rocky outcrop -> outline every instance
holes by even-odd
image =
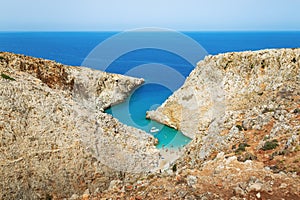
[[[124,199],[300,199],[300,167],[300,91],[300,49],[280,49],[251,52],[229,53],[206,57],[189,76],[182,88],[177,91],[160,107],[155,111],[148,112],[148,117],[178,129],[193,139],[182,151],[178,160],[169,164],[169,169],[142,173],[138,172],[154,169],[158,164],[159,153],[154,147],[155,139],[140,130],[120,124],[116,119],[99,111],[125,98],[130,90],[140,84],[141,80],[98,72],[83,68],[68,67],[49,61],[5,53],[0,54],[1,71],[0,100],[1,115],[0,124],[1,138],[0,142],[1,188],[0,197],[4,199],[13,198],[59,198],[72,196],[71,199],[99,199],[103,198]],[[44,62],[48,65],[37,64],[39,70],[30,68],[25,64],[26,70],[22,70],[20,62],[26,60],[30,63]],[[49,70],[44,70],[49,65],[54,67]]]
[[[68,66],[48,60],[35,58],[27,56],[6,53],[2,53],[0,58],[2,70],[8,71],[13,70],[20,73],[24,72],[36,78],[46,85],[51,89],[62,90],[72,96],[77,102],[94,109],[95,107],[102,111],[106,108],[123,101],[133,89],[142,84],[144,80],[135,78],[122,76],[117,74],[111,74],[83,67],[76,67]]]
[[[235,156],[227,157],[223,153],[219,153],[215,159],[206,162],[199,168],[178,168],[176,172],[170,171],[157,174],[143,178],[132,184],[125,184],[120,181],[117,186],[113,187],[106,191],[99,193],[91,194],[97,199],[107,198],[118,199],[204,199],[229,199],[233,200],[248,199],[290,199],[297,200],[300,196],[299,184],[300,178],[295,174],[288,173],[288,174],[282,172],[278,173],[274,173],[269,169],[264,169],[262,163],[249,160],[245,162],[239,162]]]
[[[300,49],[281,49],[277,50],[264,50],[252,52],[229,53],[205,57],[190,75],[183,86],[177,91],[160,107],[155,111],[148,112],[148,117],[178,129],[193,139],[186,147],[183,155],[164,172],[145,177],[130,185],[124,183],[119,186],[103,192],[94,194],[95,197],[108,198],[162,199],[300,199],[300,193],[300,137]]]
[[[44,199],[69,197],[73,194],[80,194],[87,190],[93,191],[97,189],[101,191],[108,188],[111,180],[129,178],[126,173],[138,173],[152,169],[158,165],[158,151],[155,147],[156,139],[144,132],[120,123],[109,115],[101,112],[104,109],[125,99],[133,89],[141,84],[144,80],[119,75],[106,73],[84,68],[66,66],[52,61],[8,53],[0,53],[0,163],[1,167],[0,174],[0,199]]]
[[[195,155],[203,159],[209,155],[211,151],[220,150],[234,144],[238,141],[242,142],[246,139],[246,135],[252,132],[261,132],[270,139],[277,139],[283,132],[288,136],[284,142],[289,143],[288,140],[299,141],[299,116],[296,111],[299,109],[300,73],[300,49],[283,49],[279,50],[264,50],[253,52],[229,53],[206,57],[203,61],[199,62],[196,68],[190,75],[182,87],[171,96],[167,100],[164,104],[154,111],[148,111],[147,117],[165,124],[180,130],[186,135],[194,139],[191,146],[195,145],[199,150]]]

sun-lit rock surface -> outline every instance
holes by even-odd
[[[269,136],[269,140],[277,139],[279,135],[284,133],[287,137],[285,142],[290,144],[289,140],[298,141],[300,129],[298,109],[299,109],[300,93],[300,49],[281,49],[279,50],[264,50],[253,52],[227,53],[214,56],[209,56],[199,63],[195,70],[189,76],[183,86],[167,99],[165,103],[155,111],[148,111],[147,116],[152,119],[168,125],[180,130],[186,135],[195,139],[190,146],[191,147],[195,144],[199,150],[195,155],[203,159],[209,155],[212,151],[225,149],[234,144],[238,141],[242,142],[246,140],[248,134],[262,132],[261,134],[265,136]]]
[[[300,199],[300,193],[300,55],[300,49],[280,49],[249,52],[229,53],[206,57],[189,76],[183,86],[155,111],[148,112],[148,117],[181,130],[185,134],[193,139],[181,152],[177,161],[168,164],[169,168],[136,175],[133,171],[137,172],[150,170],[161,164],[158,152],[154,147],[155,139],[142,131],[120,124],[116,119],[99,111],[123,100],[133,88],[141,84],[141,80],[94,71],[84,68],[80,69],[72,67],[55,67],[55,71],[24,69],[22,62],[41,62],[45,63],[36,65],[44,69],[53,62],[5,53],[0,54],[1,73],[7,75],[1,78],[0,102],[1,110],[0,120],[1,146],[0,162],[2,170],[0,174],[1,198],[52,198],[71,197],[71,199],[229,199]],[[167,151],[160,156],[165,156],[171,151]]]
[[[148,112],[147,117],[168,125],[180,130],[194,140],[186,147],[184,155],[176,161],[176,165],[179,172],[177,174],[184,177],[179,185],[175,184],[177,188],[171,190],[174,184],[168,184],[161,190],[155,193],[165,197],[172,192],[176,193],[175,198],[183,194],[182,198],[198,198],[205,197],[211,199],[239,199],[243,198],[264,199],[282,198],[287,199],[300,199],[300,141],[300,49],[276,49],[272,50],[263,50],[251,52],[227,53],[214,56],[209,56],[199,62],[197,66],[187,79],[183,86],[172,95],[157,110]],[[226,160],[214,158],[221,153],[226,156]],[[227,166],[228,160],[232,161],[233,166]],[[195,180],[192,189],[187,189]],[[248,163],[247,169],[243,167],[244,163]],[[157,178],[158,182],[162,182],[161,178]],[[171,180],[171,178],[163,178],[163,180]],[[195,177],[188,178],[190,174]]]
[[[61,198],[70,196],[75,193],[82,193],[87,189],[94,191],[97,187],[100,191],[108,188],[111,180],[124,176],[124,172],[132,172],[136,173],[151,170],[158,165],[158,151],[155,147],[156,139],[149,134],[137,129],[123,125],[109,115],[102,112],[104,108],[108,107],[125,99],[133,89],[142,84],[144,80],[114,74],[110,74],[85,68],[72,67],[46,60],[8,53],[0,53],[0,167],[0,199],[32,199]]]

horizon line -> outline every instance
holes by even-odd
[[[184,30],[186,29],[179,30],[173,29],[169,29],[169,30],[181,32],[300,32],[300,29],[210,29],[196,30],[190,29]],[[76,29],[72,30],[36,30],[32,29],[34,30],[0,30],[0,33],[17,32],[123,32],[133,30],[135,29],[116,30],[108,30],[110,29],[104,30],[80,30]],[[163,31],[143,31],[146,32],[165,32]],[[140,32],[144,32],[142,31],[137,31]]]

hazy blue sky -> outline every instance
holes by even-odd
[[[23,30],[122,30],[145,27],[156,27],[169,28],[177,30],[300,30],[300,0],[208,0],[204,1],[200,0],[133,0],[48,0],[50,1],[41,0],[7,0],[1,2],[0,23],[0,31]]]

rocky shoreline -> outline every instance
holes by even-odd
[[[300,56],[300,49],[274,49],[249,52],[228,53],[207,57],[199,63],[187,79],[184,85],[156,110],[147,113],[147,117],[178,129],[193,139],[182,151],[175,162],[160,162],[161,153],[155,148],[156,139],[144,132],[124,125],[102,111],[106,108],[124,100],[132,90],[143,82],[142,80],[88,69],[67,66],[46,60],[8,53],[0,53],[0,108],[1,112],[0,129],[1,133],[0,158],[1,171],[0,176],[1,199],[138,199],[300,199],[300,193]],[[162,156],[175,156],[167,153]]]
[[[142,84],[143,80],[115,74],[110,74],[81,67],[73,67],[67,66],[47,60],[9,53],[0,53],[0,71],[1,75],[0,82],[0,129],[1,133],[0,158],[1,171],[0,176],[0,199],[43,199],[49,196],[57,198],[68,197],[75,193],[81,194],[88,189],[92,191],[97,190],[101,191],[107,188],[112,180],[117,179],[124,173],[139,173],[151,170],[158,165],[159,153],[155,146],[157,141],[153,136],[143,131],[122,124],[109,115],[102,112],[105,108],[122,101],[128,96],[133,89]]]

